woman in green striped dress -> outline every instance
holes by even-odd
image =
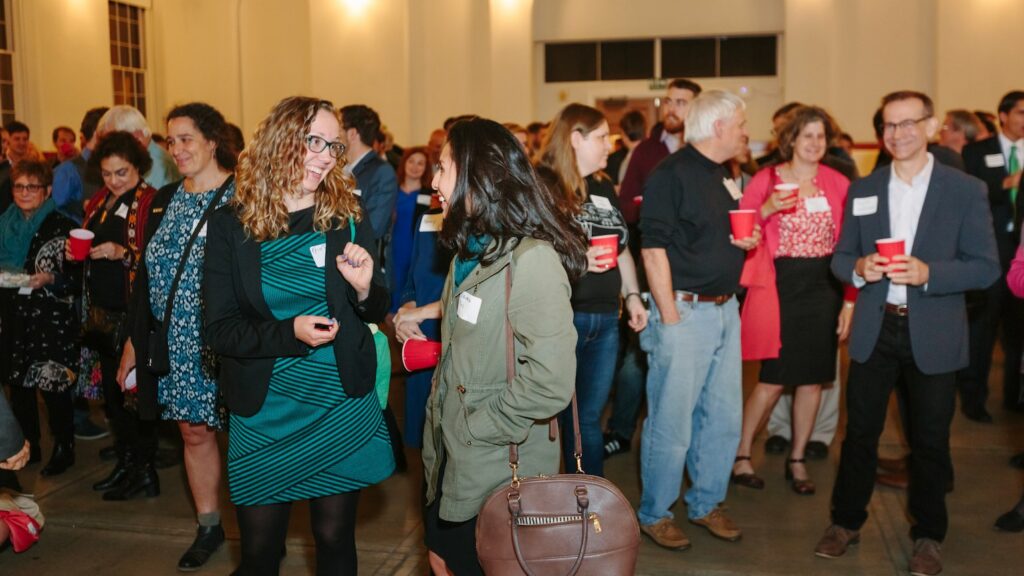
[[[243,557],[237,574],[277,574],[292,501],[310,499],[312,527],[317,549],[317,574],[356,574],[354,527],[359,490],[387,478],[395,465],[382,410],[374,389],[377,357],[368,323],[383,321],[391,299],[365,246],[372,243],[372,230],[364,220],[349,179],[343,175],[344,154],[338,114],[329,102],[294,96],[279,103],[257,129],[253,141],[240,158],[235,199],[210,219],[205,277],[207,341],[221,357],[220,385],[229,411],[228,485],[238,513]]]

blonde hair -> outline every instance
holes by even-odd
[[[564,193],[571,204],[578,206],[585,202],[587,198],[586,182],[579,172],[575,150],[572,145],[572,133],[577,132],[585,137],[602,125],[606,120],[602,112],[592,107],[577,103],[571,103],[559,112],[550,123],[546,136],[540,151],[539,164],[550,168],[557,176]],[[599,172],[594,176],[601,179],[604,175]]]
[[[339,113],[329,101],[295,96],[280,101],[257,128],[251,142],[240,155],[237,170],[236,192],[232,200],[240,221],[248,236],[258,241],[275,239],[288,232],[289,217],[284,201],[284,196],[300,189],[304,175],[303,163],[307,149],[304,140],[316,115],[322,110],[330,113],[341,124]],[[352,194],[353,180],[342,171],[347,161],[343,154],[333,169],[324,177],[315,193],[314,229],[320,232],[345,227],[350,216],[359,221],[362,217],[357,198]]]

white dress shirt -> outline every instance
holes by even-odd
[[[660,141],[665,144],[670,154],[676,152],[681,146],[681,139],[679,134],[672,134],[665,130],[662,130]]]
[[[888,199],[890,230],[890,237],[904,240],[906,253],[911,254],[921,213],[934,167],[934,157],[928,152],[928,160],[924,168],[907,183],[898,177],[895,168],[895,163],[892,164],[888,191]],[[890,283],[886,301],[891,304],[902,305],[907,303],[907,286]]]
[[[1024,167],[1024,138],[1012,142],[1004,133],[999,132],[998,137],[1005,163],[1005,169],[1008,175],[1009,174],[1010,162],[1010,150],[1012,145],[1016,145],[1017,167]]]

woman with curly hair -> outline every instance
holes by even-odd
[[[213,209],[229,201],[235,190],[233,173],[238,158],[222,113],[204,103],[190,103],[173,108],[167,116],[167,139],[170,153],[184,179],[159,189],[145,234],[149,239],[133,290],[129,314],[131,338],[126,342],[117,381],[123,386],[137,363],[137,404],[140,418],[176,421],[184,443],[184,463],[199,522],[195,540],[179,560],[178,570],[189,571],[200,568],[225,540],[220,520],[219,490],[221,483],[221,461],[216,432],[225,428],[225,415],[220,405],[215,354],[203,340],[201,324],[205,304],[201,293],[208,227],[204,222]]]
[[[228,483],[240,526],[242,554],[238,575],[277,574],[292,502],[309,499],[319,574],[356,574],[355,528],[359,489],[381,482],[393,472],[395,464],[383,414],[374,386],[378,358],[369,324],[383,321],[391,302],[381,274],[364,246],[373,245],[374,234],[352,191],[353,181],[343,173],[345,160],[339,115],[330,102],[293,96],[278,103],[259,127],[240,159],[237,192],[230,205],[217,211],[211,220],[205,284],[207,341],[221,357],[221,386],[230,416]]]

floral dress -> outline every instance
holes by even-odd
[[[170,372],[158,379],[158,402],[162,410],[162,419],[204,424],[216,429],[223,429],[226,420],[224,408],[218,398],[216,356],[204,342],[202,324],[204,304],[201,295],[206,238],[205,230],[201,230],[192,247],[176,290],[168,334]],[[180,260],[194,228],[215,196],[216,189],[200,193],[187,193],[182,184],[169,203],[160,226],[147,246],[146,259],[149,274],[150,306],[154,319],[163,320],[168,295]],[[221,200],[221,206],[234,195],[235,185],[231,182]]]

